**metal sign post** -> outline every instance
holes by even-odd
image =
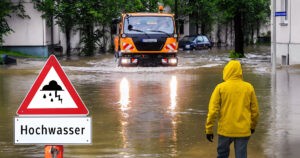
[[[45,158],[63,158],[63,151],[64,149],[62,145],[45,145],[44,151],[45,153]]]

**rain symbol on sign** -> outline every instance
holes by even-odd
[[[44,93],[43,98],[46,99],[50,99],[51,102],[54,102],[54,99],[58,99],[56,100],[59,101],[62,103],[63,100],[60,95],[58,95],[57,91],[63,91],[60,85],[59,86],[55,80],[51,80],[53,81],[50,81],[48,85],[43,86],[42,90],[40,91],[44,91]]]

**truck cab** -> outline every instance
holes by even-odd
[[[177,54],[178,50],[178,45],[177,36],[173,14],[161,13],[125,13],[124,15],[123,13],[119,22],[119,28],[118,35],[114,38],[115,52],[115,56],[117,60],[119,66],[177,66],[178,62]]]

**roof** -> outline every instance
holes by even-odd
[[[123,16],[126,16],[124,15],[128,14],[132,16],[169,16],[173,17],[174,15],[175,14],[163,13],[151,13],[143,12],[139,12],[137,13],[124,13]]]
[[[191,34],[193,35],[186,35],[183,37],[192,37],[201,36],[205,36],[207,35],[197,34],[199,35],[195,34]]]

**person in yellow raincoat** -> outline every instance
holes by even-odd
[[[230,144],[234,141],[235,155],[236,158],[247,158],[247,145],[250,137],[252,133],[254,133],[257,122],[258,122],[259,110],[258,104],[255,92],[253,87],[250,83],[243,81],[242,70],[241,63],[237,60],[230,60],[223,70],[223,78],[224,82],[221,83],[216,86],[211,96],[209,104],[205,130],[207,139],[211,142],[213,142],[213,126],[216,119],[218,119],[218,145],[217,150],[218,154],[218,158],[226,158],[229,156],[230,148]]]

